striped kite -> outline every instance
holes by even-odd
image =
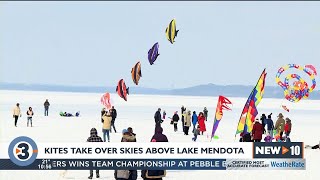
[[[174,18],[169,24],[165,31],[167,39],[169,40],[172,45],[175,41],[174,40],[176,36],[177,38],[177,35],[179,31],[180,30],[176,30],[176,22]]]
[[[141,76],[142,78],[141,69],[141,65],[140,60],[139,63],[138,61],[132,69],[131,72],[132,79],[135,84],[138,85],[140,78]]]
[[[119,96],[125,100],[126,102],[127,100],[127,95],[129,95],[129,87],[127,88],[125,83],[123,79],[122,79],[120,80],[119,80],[116,90]]]

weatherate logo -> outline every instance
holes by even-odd
[[[33,163],[36,159],[38,152],[37,146],[35,142],[30,138],[25,136],[21,136],[16,138],[10,143],[8,150],[8,154],[10,158],[11,161],[15,164],[19,166],[27,166]]]

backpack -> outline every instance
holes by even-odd
[[[116,178],[127,179],[129,179],[130,173],[130,171],[128,170],[116,170]]]

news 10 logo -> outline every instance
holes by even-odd
[[[10,143],[8,150],[8,154],[10,158],[11,161],[15,164],[19,166],[27,166],[33,163],[36,159],[38,153],[38,149],[36,143],[30,138],[25,136],[21,136],[16,138]]]
[[[255,142],[253,145],[253,158],[299,158],[303,159],[304,150],[302,142],[286,142],[280,143],[282,142],[268,143],[261,143]]]

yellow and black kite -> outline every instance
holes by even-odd
[[[166,35],[167,39],[171,42],[172,45],[175,41],[174,40],[176,36],[177,38],[177,34],[179,30],[176,30],[176,22],[174,18],[170,23],[166,29]]]

